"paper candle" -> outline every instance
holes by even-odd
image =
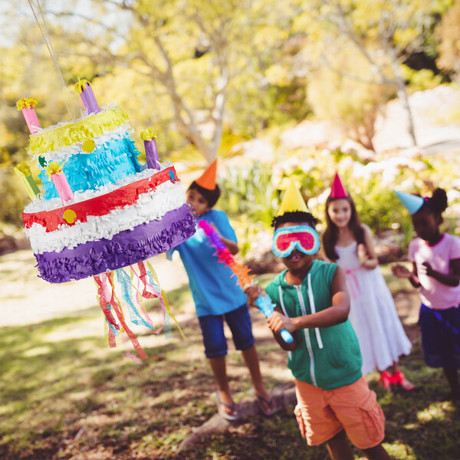
[[[16,175],[22,180],[31,199],[33,200],[40,195],[40,191],[38,187],[33,179],[30,168],[26,162],[22,162],[14,168]]]
[[[75,88],[76,92],[80,94],[81,99],[85,107],[89,114],[92,113],[97,113],[101,111],[96,100],[90,84],[87,80],[81,80],[75,84]]]
[[[141,132],[141,137],[144,141],[144,145],[146,156],[147,161],[147,165],[149,169],[156,169],[161,170],[160,166],[158,153],[156,141],[157,137],[155,133],[152,129],[148,129]]]
[[[34,108],[38,102],[36,98],[21,98],[17,103],[17,109],[22,111],[23,115],[25,119],[31,134],[37,133],[41,127],[36,114]]]
[[[54,184],[63,204],[67,201],[70,201],[73,197],[73,193],[62,169],[63,165],[59,165],[59,163],[55,162],[50,162],[45,173],[50,176]]]

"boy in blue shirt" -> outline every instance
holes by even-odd
[[[275,401],[270,398],[262,379],[257,352],[254,343],[250,317],[246,303],[247,299],[243,291],[236,283],[232,270],[223,263],[218,262],[215,250],[202,230],[198,226],[196,234],[175,248],[179,253],[188,277],[202,333],[206,356],[209,360],[217,385],[216,397],[219,413],[225,419],[233,421],[238,418],[237,409],[232,397],[226,371],[227,342],[224,333],[224,319],[231,330],[236,349],[241,350],[246,364],[249,370],[260,409],[267,417],[276,411]],[[212,209],[221,194],[219,186],[215,183],[216,169],[216,161],[213,162],[198,180],[192,182],[186,193],[187,200],[193,208],[198,221],[204,219],[218,231],[223,242],[233,255],[238,252],[237,237],[224,211]]]

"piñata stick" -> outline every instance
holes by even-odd
[[[239,283],[243,289],[251,285],[254,275],[249,274],[250,270],[246,267],[236,262],[229,250],[222,241],[219,235],[213,227],[205,220],[198,221],[198,226],[203,230],[217,251],[218,261],[224,263],[231,268],[237,278]],[[257,298],[255,302],[261,312],[268,318],[274,313],[274,308],[275,306],[268,295],[264,295]],[[293,342],[293,338],[287,329],[281,329],[280,334],[284,341],[289,344]]]

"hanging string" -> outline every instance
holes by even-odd
[[[58,63],[57,57],[55,53],[42,9],[40,5],[40,1],[36,0],[38,8],[38,15],[33,4],[31,0],[27,0],[34,16],[36,22],[40,30],[43,40],[53,62],[56,70],[61,81],[64,89],[64,104],[72,119],[76,118],[76,117],[71,109],[72,103],[71,98],[72,94],[67,86]]]

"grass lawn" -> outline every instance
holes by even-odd
[[[176,455],[178,445],[199,426],[215,414],[216,408],[213,398],[214,383],[202,350],[201,336],[187,285],[182,285],[167,294],[187,339],[183,341],[174,326],[168,337],[139,332],[140,341],[150,358],[141,364],[122,357],[126,351],[122,343],[114,350],[109,349],[104,336],[102,314],[95,302],[74,313],[40,321],[35,324],[3,326],[0,332],[0,370],[1,374],[0,399],[0,459],[110,459],[152,458],[217,459],[323,459],[327,456],[324,447],[308,448],[300,436],[291,408],[268,419],[258,415],[243,421],[226,432],[208,436],[191,450]],[[387,418],[385,446],[393,458],[401,459],[459,459],[460,407],[450,402],[437,402],[436,397],[447,393],[447,385],[440,371],[426,368],[421,355],[418,330],[409,311],[401,315],[414,346],[411,356],[401,359],[402,369],[418,388],[410,393],[386,393],[377,386],[377,373],[369,376],[371,386],[376,391]],[[293,382],[286,368],[286,357],[271,337],[261,313],[253,312],[254,328],[263,371],[268,387],[272,389]],[[229,375],[236,402],[250,395],[250,381],[240,353],[229,344]],[[415,293],[388,275],[388,270],[384,269],[394,296],[402,301]],[[6,264],[0,264],[0,277],[2,284],[12,276]],[[32,290],[29,301],[41,292]],[[30,283],[35,275],[31,270],[24,276],[30,276]],[[265,275],[260,280],[263,285],[269,277]],[[151,311],[156,311],[157,305],[149,304]]]

